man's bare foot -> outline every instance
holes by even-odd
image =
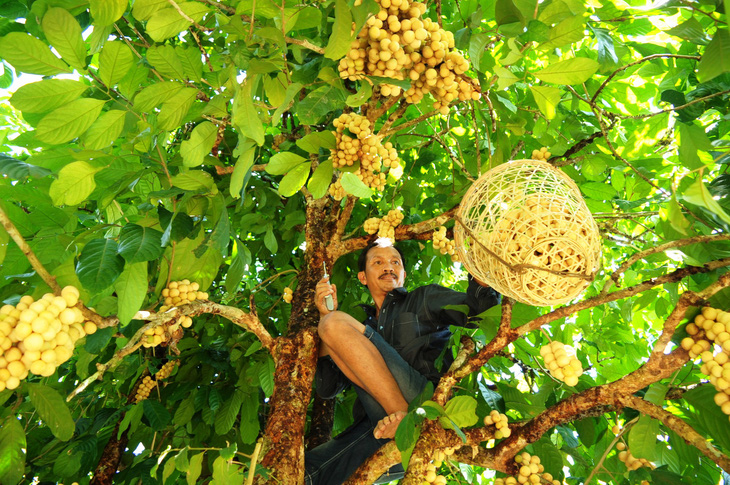
[[[394,438],[399,424],[407,413],[403,411],[398,411],[389,415],[379,421],[376,426],[373,434],[376,439],[390,439]]]

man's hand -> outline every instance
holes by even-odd
[[[330,284],[329,281],[329,277],[325,277],[320,280],[316,286],[315,301],[317,308],[320,313],[320,317],[332,312],[326,308],[325,299],[326,295],[331,295],[334,303],[334,310],[337,310],[338,306],[337,293],[336,285]]]

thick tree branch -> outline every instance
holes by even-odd
[[[696,448],[707,457],[728,473],[730,473],[730,458],[723,454],[701,435],[688,424],[680,418],[657,406],[637,396],[629,395],[619,399],[619,403],[647,415],[660,421],[668,428],[675,432],[689,444]]]
[[[60,294],[61,289],[56,280],[45,268],[7,215],[0,205],[0,222],[5,230],[19,247],[30,263],[33,268],[54,293]]]

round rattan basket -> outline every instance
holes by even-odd
[[[456,217],[455,244],[459,257],[467,270],[476,278],[488,284],[503,294],[523,303],[536,306],[550,306],[564,303],[578,296],[592,280],[600,265],[601,248],[598,228],[575,183],[564,173],[546,162],[534,160],[517,160],[500,165],[482,175],[472,186],[464,197]]]

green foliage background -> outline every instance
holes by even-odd
[[[293,287],[298,309],[309,304],[296,293],[297,277],[313,271],[305,265],[306,208],[319,198],[334,215],[340,206],[324,194],[331,180],[332,119],[345,110],[375,109],[386,102],[367,82],[342,81],[336,63],[348,50],[351,21],[361,26],[375,2],[243,0],[169,2],[165,0],[9,0],[0,3],[1,86],[13,92],[2,104],[0,206],[59,284],[80,287],[83,301],[103,316],[119,316],[119,327],[102,329],[78,345],[74,357],[49,378],[30,377],[18,390],[0,392],[0,482],[88,482],[109,438],[126,432],[129,440],[115,483],[242,483],[257,438],[265,425],[273,388],[274,362],[254,335],[213,314],[199,315],[178,345],[181,365],[165,386],[141,404],[129,404],[127,396],[145,371],[153,373],[170,357],[166,348],[138,350],[66,404],[60,400],[126,344],[141,324],[134,313],[155,308],[166,281],[188,278],[199,282],[211,300],[250,311],[252,301],[265,328],[274,337],[291,335],[290,307],[280,299],[285,286]],[[363,237],[362,221],[400,206],[407,225],[429,220],[456,205],[472,181],[489,168],[548,146],[556,163],[577,182],[604,235],[604,267],[585,297],[597,295],[610,275],[631,254],[685,237],[726,233],[730,227],[729,122],[730,44],[724,3],[710,0],[657,3],[614,1],[446,0],[429,4],[427,15],[452,32],[481,86],[482,100],[454,105],[448,116],[433,115],[430,99],[406,107],[387,130],[405,165],[404,175],[380,193],[358,199],[345,229],[346,238]],[[538,354],[547,337],[536,331],[511,345],[463,383],[459,393],[475,397],[480,418],[496,407],[516,421],[528,420],[575,392],[619,379],[645,362],[667,316],[683,292],[701,290],[716,280],[723,269],[692,276],[631,297],[576,313],[545,328],[552,338],[576,345],[586,373],[575,390],[554,381],[541,369]],[[659,468],[628,473],[614,451],[597,467],[612,442],[611,425],[631,421],[637,414],[628,409],[557,426],[529,447],[565,483],[582,483],[590,475],[606,483],[728,483],[728,476],[675,433],[651,418],[639,420],[627,437],[633,454],[651,459]],[[691,362],[669,380],[652,386],[656,404],[679,416],[726,454],[730,449],[729,421],[711,401],[714,391]],[[730,255],[727,241],[686,246],[644,257],[623,273],[622,286],[629,286],[686,265],[701,265]],[[0,231],[0,301],[13,304],[25,293],[38,298],[49,289],[5,231]],[[423,241],[404,241],[411,284],[436,282],[463,288],[460,271]],[[344,310],[366,299],[353,277],[356,255],[344,254],[330,270]],[[348,426],[352,395],[338,397],[333,432]],[[473,482],[482,468],[463,464],[448,471],[454,483]],[[517,305],[512,324],[525,323],[550,310]],[[485,344],[496,321],[493,315],[473,337]],[[13,81],[22,73],[44,77],[16,89]],[[728,310],[730,293],[725,288],[711,302]]]

